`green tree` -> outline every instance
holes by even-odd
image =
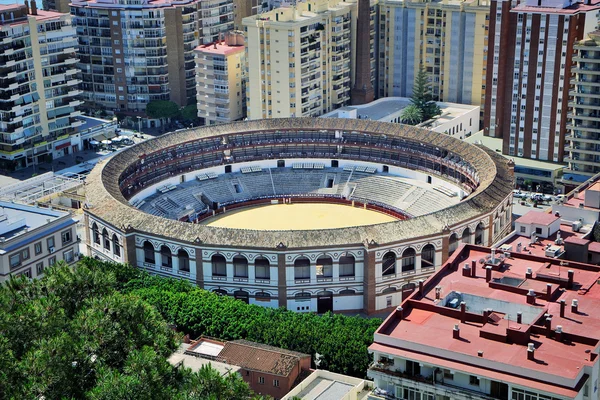
[[[435,116],[440,114],[441,111],[433,99],[431,91],[431,84],[425,67],[421,65],[417,74],[413,87],[411,101],[415,106],[421,110],[422,114],[422,121],[426,121]]]
[[[198,121],[197,108],[197,104],[194,103],[182,108],[181,111],[181,115],[182,119],[188,123],[195,123]]]
[[[180,112],[179,106],[175,103],[171,101],[161,100],[156,100],[148,103],[146,107],[146,112],[147,116],[153,119],[158,119],[160,120],[173,118],[178,116]]]
[[[138,297],[127,292],[127,280],[139,280],[138,285],[156,283],[160,287],[166,284],[149,278],[130,266],[96,262],[88,259],[73,268],[60,264],[46,270],[44,279],[30,281],[24,278],[12,278],[0,288],[0,399],[158,399],[223,399],[228,400],[249,399],[252,393],[241,377],[226,378],[209,369],[196,373],[184,368],[175,368],[167,362],[167,357],[176,349],[180,336],[171,329],[155,307]],[[200,397],[198,382],[207,382]],[[169,286],[176,290],[189,288],[175,284]]]
[[[400,117],[401,118],[401,122],[406,124],[413,125],[417,125],[423,121],[423,115],[422,111],[419,107],[414,104],[410,104],[402,110]]]

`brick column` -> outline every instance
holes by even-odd
[[[135,235],[130,235],[128,236],[124,236],[122,243],[123,245],[122,251],[123,253],[123,262],[137,267],[137,255],[135,239]],[[85,229],[88,230],[90,229]]]
[[[365,249],[365,256],[363,264],[363,309],[368,314],[373,314],[376,310],[376,253],[375,249]]]
[[[202,250],[197,248],[195,250],[195,256],[194,256],[196,268],[196,285],[200,288],[204,288],[204,274],[203,276],[204,269],[204,265],[202,255]]]
[[[287,307],[287,283],[285,254],[278,254],[278,295],[279,307]]]
[[[441,266],[445,263],[448,258],[449,245],[450,233],[448,232],[444,232],[444,236],[442,238],[442,256],[441,261],[442,259]]]

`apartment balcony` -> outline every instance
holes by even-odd
[[[564,162],[582,165],[595,166],[600,166],[600,160],[597,161],[592,158],[583,158],[575,156],[568,155],[563,158]]]

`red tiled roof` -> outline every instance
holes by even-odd
[[[560,218],[552,214],[540,211],[531,210],[519,218],[514,222],[518,223],[527,224],[549,225],[554,222]]]
[[[574,236],[570,236],[563,241],[566,243],[570,243],[578,245],[585,245],[589,243],[590,241],[586,239],[581,238]]]
[[[589,244],[588,251],[589,251],[597,253],[600,253],[600,243],[598,242],[592,242]]]
[[[291,373],[295,366],[299,364],[301,359],[306,357],[310,357],[310,355],[261,344],[244,340],[236,340],[227,342],[217,358],[217,361],[239,366],[245,369],[259,371],[271,374],[287,377]]]
[[[402,303],[402,312],[393,312],[375,333],[375,343],[369,349],[386,353],[402,352],[425,353],[414,359],[459,370],[494,374],[494,380],[513,382],[520,376],[523,381],[534,379],[526,386],[561,395],[571,397],[579,384],[584,367],[598,363],[599,357],[593,353],[600,340],[600,315],[592,310],[600,309],[600,288],[597,281],[600,276],[600,267],[576,262],[511,252],[510,257],[494,263],[490,281],[486,280],[486,264],[490,264],[490,248],[471,245],[465,245],[455,252],[439,272],[430,277],[423,285],[423,294],[418,289]],[[449,301],[454,298],[466,303],[465,319],[462,323],[461,309]],[[527,360],[527,346],[528,342],[535,342],[535,360]],[[504,318],[495,323],[483,313],[489,309]],[[558,340],[554,332],[559,324],[569,340]],[[475,277],[463,274],[463,264],[476,268]],[[544,326],[545,312],[552,316],[549,335]],[[537,294],[533,304],[528,303],[526,294],[531,289]],[[452,331],[455,324],[460,326],[460,340],[454,339]],[[576,298],[579,302],[578,311],[571,311],[571,303]],[[560,316],[560,299],[565,301],[564,317]],[[517,311],[524,313],[522,323],[517,322]],[[568,285],[570,271],[573,271],[572,288]],[[501,253],[496,253],[495,259],[502,257]],[[436,292],[440,292],[440,298],[436,301]],[[478,356],[478,351],[483,351],[483,357]]]

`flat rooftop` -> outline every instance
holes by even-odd
[[[354,106],[346,106],[323,115],[321,118],[345,118],[346,112],[356,110],[356,114],[362,119],[368,119],[376,121],[388,119],[387,117],[402,110],[411,104],[410,98],[398,97],[388,97],[379,99],[367,104]],[[441,111],[441,115],[433,119],[433,124],[428,128],[434,128],[439,125],[447,122],[479,106],[464,105],[453,103],[438,102]]]
[[[218,55],[222,55],[226,56],[232,54],[245,51],[245,45],[227,45],[224,40],[222,41],[214,42],[210,44],[206,44],[198,46],[194,49],[196,52],[210,54]]]
[[[579,385],[584,378],[584,367],[594,365],[598,359],[597,349],[600,338],[600,317],[596,311],[600,305],[600,267],[591,265],[513,252],[507,258],[500,251],[493,253],[489,248],[472,245],[462,245],[439,271],[423,284],[423,291],[417,290],[402,303],[402,310],[395,310],[375,332],[375,342],[369,350],[387,352],[418,361],[517,384],[523,384],[546,392],[572,397],[577,393]],[[528,343],[535,343],[534,360],[528,360]],[[571,310],[571,304],[574,299],[578,300],[577,310]],[[454,338],[453,331],[456,324],[459,330],[459,338]],[[561,317],[561,303],[563,299],[566,305]],[[557,335],[556,328],[562,326],[562,336]],[[461,308],[461,302],[465,302],[465,312]],[[533,302],[527,293],[534,293]]]
[[[324,370],[315,370],[301,382],[282,398],[282,400],[298,399],[307,400],[338,400],[343,398],[348,395],[353,391],[356,393],[361,392],[365,385],[365,381],[361,379],[331,372]],[[365,398],[368,392],[364,392],[363,396],[358,395],[358,398]]]
[[[198,372],[203,366],[208,365],[215,369],[223,376],[233,373],[237,373],[240,369],[240,367],[196,356],[190,354],[190,344],[181,344],[179,350],[168,358],[169,363],[174,366],[182,365],[190,369],[194,372]]]
[[[0,237],[4,239],[4,243],[30,231],[41,227],[62,217],[68,216],[68,213],[59,211],[13,203],[4,201],[0,201]]]
[[[473,144],[480,144],[502,155],[506,158],[514,161],[516,166],[552,171],[565,168],[567,165],[550,162],[530,159],[520,157],[503,155],[502,150],[503,139],[487,136],[484,135],[483,130],[482,130],[464,139],[465,142]]]

